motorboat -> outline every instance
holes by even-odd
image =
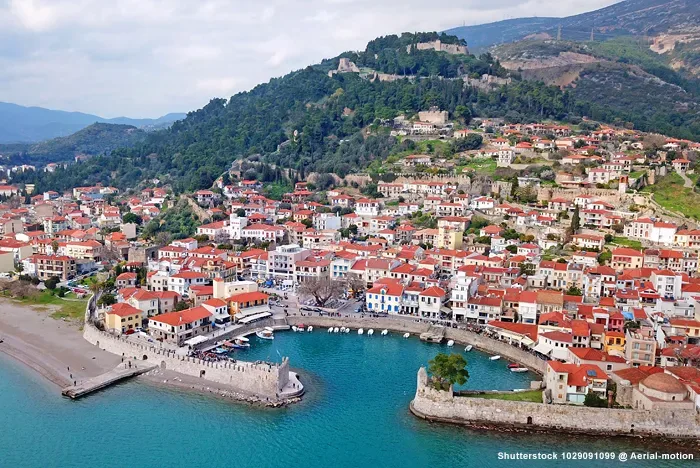
[[[468,345],[465,347],[465,351],[468,352],[472,350],[473,349],[473,345]]]
[[[388,330],[387,329],[383,329],[385,330],[382,330],[381,334],[382,336],[386,336],[388,334]]]
[[[519,364],[515,363],[510,363],[506,366],[510,369],[522,367]]]
[[[411,335],[409,333],[404,333],[403,338],[407,338]]]
[[[306,330],[308,332],[312,332],[313,330],[313,326],[309,325]]]
[[[500,355],[497,355],[493,356],[489,358],[491,361],[495,361],[501,359],[501,356]]]
[[[450,347],[454,346],[454,340],[450,340],[447,342],[447,346]]]
[[[294,324],[291,328],[293,332],[297,332],[298,329],[297,328]]]
[[[514,368],[510,368],[510,370],[511,372],[520,373],[528,372],[529,369],[525,367],[518,367]]]
[[[363,328],[359,328],[361,329],[358,329],[358,334],[361,335],[365,332],[364,331]]]
[[[333,327],[329,327],[328,329],[328,333],[332,333],[333,331]]]
[[[345,327],[341,327],[340,329],[340,333],[345,333]]]
[[[345,331],[345,333],[350,333],[351,329],[350,331],[350,328],[346,328]]]
[[[273,340],[274,339],[274,335],[272,330],[266,327],[265,329],[256,332],[256,336],[261,339],[269,340]]]
[[[241,336],[240,336],[235,339],[233,343],[233,347],[236,349],[240,349],[249,348],[250,344],[248,338]]]
[[[337,327],[335,327],[333,331],[334,333],[338,333],[339,332],[339,328]]]
[[[372,335],[374,334],[374,330],[373,329],[369,329],[367,335]]]

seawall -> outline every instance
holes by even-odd
[[[160,369],[169,370],[192,377],[228,386],[244,394],[272,401],[278,401],[283,398],[282,394],[289,381],[289,363],[286,357],[281,364],[265,363],[254,363],[241,361],[231,362],[208,362],[196,358],[176,355],[173,351],[131,342],[125,339],[99,330],[92,324],[85,323],[83,337],[92,344],[105,351],[128,359],[146,361],[152,364],[156,364]]]
[[[396,332],[403,333],[407,332],[416,335],[426,331],[431,327],[428,323],[398,318],[387,317],[383,318],[373,317],[337,317],[315,316],[290,316],[286,319],[290,325],[302,324],[322,328],[346,326],[355,329],[364,328],[365,330],[372,328],[377,332],[386,329]],[[522,364],[540,374],[544,374],[547,362],[524,350],[486,336],[468,330],[453,328],[446,328],[445,339],[452,340],[464,346],[470,344],[481,350]]]
[[[454,396],[452,391],[442,391],[436,390],[428,385],[428,377],[424,367],[418,373],[416,394],[410,405],[411,411],[417,416],[427,420],[481,427],[503,427],[527,430],[560,431],[574,433],[637,436],[649,436],[684,439],[700,437],[700,427],[695,411],[650,411],[598,408],[569,405],[552,405],[536,403]]]

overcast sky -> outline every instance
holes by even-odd
[[[93,113],[103,116],[155,117],[170,112],[193,110],[202,106],[212,97],[227,97],[274,77],[350,50],[363,49],[368,41],[378,36],[405,31],[428,31],[526,16],[567,16],[614,4],[614,0],[264,0],[0,0],[0,101]]]

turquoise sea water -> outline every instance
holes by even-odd
[[[325,329],[310,333],[277,333],[274,341],[252,340],[253,348],[239,353],[241,359],[262,359],[279,360],[279,356],[289,356],[293,366],[299,367],[308,392],[302,403],[283,409],[256,408],[211,397],[164,389],[135,379],[78,401],[67,400],[37,375],[6,359],[0,360],[0,467],[314,467],[349,467],[364,466],[410,467],[441,466],[470,467],[511,466],[600,466],[609,462],[499,462],[498,452],[625,451],[646,451],[649,444],[634,440],[498,432],[427,423],[409,414],[408,404],[414,394],[417,369],[440,351],[449,349],[444,346],[426,344],[412,338],[326,334]],[[487,355],[476,351],[465,354],[471,376],[467,389],[510,389],[527,387],[534,374],[513,374],[506,369],[507,360],[489,361]],[[632,463],[636,466],[679,466],[678,462]]]

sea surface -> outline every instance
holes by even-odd
[[[208,396],[166,389],[135,379],[77,401],[68,400],[36,374],[5,358],[0,359],[0,467],[256,467],[401,467],[584,466],[618,465],[618,462],[557,460],[547,462],[499,460],[499,453],[615,452],[665,451],[663,447],[652,448],[648,442],[632,439],[496,432],[426,422],[411,415],[407,407],[415,391],[417,370],[447,346],[423,343],[414,338],[328,334],[324,329],[309,333],[279,332],[273,342],[251,338],[252,349],[238,352],[240,359],[277,361],[288,355],[293,368],[298,368],[308,391],[302,402],[283,409],[258,408]],[[485,353],[452,348],[467,357],[470,376],[466,389],[504,390],[527,387],[536,374],[508,372],[506,360],[490,361]],[[656,467],[690,465],[686,463],[661,461],[631,462],[627,465]]]

